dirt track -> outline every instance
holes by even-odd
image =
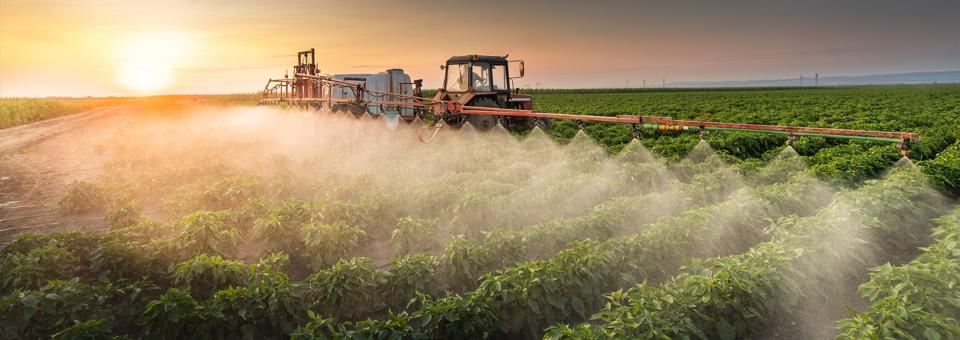
[[[95,110],[0,130],[0,243],[8,243],[19,233],[26,231],[92,230],[105,228],[101,215],[64,216],[57,211],[56,202],[74,181],[88,181],[96,179],[100,173],[104,162],[111,158],[104,143],[121,129],[133,114],[133,109],[126,107],[113,107]]]

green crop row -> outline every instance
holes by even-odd
[[[97,280],[83,280],[93,283],[103,279],[121,282],[127,278],[151,277],[153,282],[179,288],[191,298],[209,299],[219,291],[248,281],[251,269],[239,262],[223,260],[220,256],[236,257],[242,241],[241,233],[265,243],[265,251],[292,250],[300,262],[336,260],[357,245],[357,236],[362,237],[363,232],[343,225],[318,223],[327,218],[342,220],[354,216],[366,216],[383,220],[384,217],[369,212],[353,214],[343,205],[319,205],[306,201],[287,201],[272,210],[256,209],[263,218],[247,223],[237,223],[245,214],[246,204],[237,209],[189,214],[168,226],[147,222],[139,222],[139,209],[136,205],[122,204],[111,210],[107,218],[117,230],[104,239],[80,233],[38,235],[26,233],[4,250],[4,291],[14,296],[17,290],[35,291],[44,288],[49,280],[98,276]],[[396,260],[387,275],[375,270],[368,262],[342,261],[331,268],[317,273],[308,278],[313,291],[326,292],[312,297],[315,301],[353,297],[374,296],[367,285],[377,283],[375,289],[390,293],[376,296],[395,300],[390,306],[399,307],[417,292],[437,292],[437,284],[430,284],[437,267],[436,259],[420,255]],[[331,315],[349,315],[351,310],[361,313],[371,309],[348,303],[337,312],[324,308]],[[354,286],[347,283],[364,275],[343,275],[344,273],[367,273],[376,278]],[[379,282],[381,277],[391,277],[390,272],[401,276],[395,283]],[[241,189],[217,190],[233,194],[253,191],[242,189],[249,186],[242,183]],[[166,277],[161,268],[171,268],[173,278]],[[451,265],[459,267],[468,261],[450,261]],[[489,236],[483,246],[496,247]],[[458,246],[447,247],[451,255],[457,252]],[[20,329],[16,334],[32,334],[30,330]],[[488,249],[485,254],[501,254],[495,249]],[[66,327],[59,321],[46,326]],[[247,228],[234,227],[242,224],[251,225]],[[84,285],[88,283],[80,282],[71,285]],[[230,199],[239,203],[243,199]]]
[[[587,255],[574,261],[585,265],[565,264],[562,255],[558,263],[548,263],[547,268],[574,275],[569,277],[565,275],[554,277],[561,281],[552,289],[548,282],[552,275],[545,273],[543,278],[526,270],[538,267],[525,268],[490,278],[486,286],[481,286],[480,295],[495,301],[504,294],[517,294],[517,303],[527,297],[527,303],[504,304],[497,308],[499,320],[522,319],[516,315],[526,316],[521,323],[512,323],[509,329],[501,325],[500,330],[509,333],[524,333],[536,335],[547,325],[556,321],[587,317],[590,310],[596,310],[601,302],[598,298],[599,293],[642,280],[659,280],[675,270],[685,258],[708,256],[736,251],[759,240],[762,233],[759,227],[763,220],[789,213],[803,213],[823,203],[826,196],[817,196],[816,184],[806,180],[745,191],[720,204],[687,212],[676,218],[663,220],[648,227],[640,234],[604,244],[608,249],[601,248],[601,257],[591,264]],[[580,274],[587,274],[588,282],[564,280],[579,277]],[[538,314],[529,302],[534,300],[544,314]],[[530,289],[543,289],[543,295],[537,298]],[[585,309],[581,310],[577,299],[583,300]],[[814,194],[815,199],[807,199],[804,194]],[[555,302],[551,297],[560,299]]]
[[[862,285],[859,290],[871,303],[867,309],[839,322],[840,337],[848,339],[939,339],[960,338],[960,300],[957,295],[960,282],[960,205],[953,212],[936,220],[939,225],[932,233],[935,242],[923,250],[922,254],[911,262],[901,266],[883,265],[872,270],[870,281]]]
[[[514,231],[495,231],[476,241],[462,238],[456,239],[446,245],[441,261],[447,268],[442,271],[448,290],[456,292],[475,288],[482,275],[519,261],[544,257],[555,253],[575,241],[587,238],[603,240],[619,235],[636,232],[637,227],[655,221],[659,218],[673,215],[689,209],[718,202],[741,186],[730,169],[721,169],[712,173],[695,176],[691,183],[678,185],[669,191],[640,196],[615,198],[595,207],[588,213],[579,217],[555,219]]]
[[[814,180],[802,175],[791,182],[752,189],[746,189],[733,198],[720,204],[686,212],[675,218],[669,218],[648,226],[637,235],[613,239],[607,242],[587,241],[581,242],[544,261],[527,262],[484,277],[478,289],[465,295],[425,301],[422,309],[414,314],[422,323],[423,330],[433,338],[470,336],[481,337],[499,334],[537,336],[544,327],[554,322],[582,317],[599,308],[603,292],[644,279],[657,279],[676,269],[683,258],[724,250],[733,252],[735,247],[709,246],[713,237],[725,234],[732,240],[744,235],[735,235],[733,231],[754,226],[756,240],[763,232],[758,222],[785,214],[809,212],[829,199],[829,195],[810,195],[821,199],[809,199],[803,194],[814,194],[819,186]],[[468,329],[485,329],[483,333],[469,333]],[[703,233],[691,231],[700,227]],[[716,224],[702,223],[713,220]],[[724,227],[715,231],[712,227]]]
[[[441,257],[417,254],[395,259],[388,270],[376,269],[368,259],[358,258],[337,261],[357,246],[363,231],[337,222],[358,214],[344,213],[343,205],[329,205],[308,201],[286,201],[272,209],[259,206],[251,216],[245,207],[214,212],[202,211],[189,214],[167,225],[141,220],[139,207],[134,204],[118,204],[107,216],[115,230],[102,237],[83,233],[50,234],[42,235],[26,233],[4,249],[4,293],[22,298],[2,307],[10,316],[34,305],[29,295],[47,288],[49,282],[76,277],[82,281],[62,283],[73,289],[127,289],[127,285],[141,285],[145,295],[139,303],[152,305],[139,307],[157,320],[155,331],[138,323],[135,315],[113,320],[113,313],[131,313],[135,306],[124,305],[121,311],[89,302],[81,303],[94,320],[50,310],[47,316],[29,317],[5,333],[26,336],[65,331],[107,330],[124,333],[139,329],[156,336],[166,328],[221,336],[206,328],[238,317],[243,320],[257,313],[269,313],[256,308],[267,299],[258,289],[288,291],[298,301],[293,312],[278,315],[277,325],[253,324],[256,335],[289,334],[286,324],[304,325],[304,311],[313,310],[342,321],[361,317],[385,308],[402,309],[417,293],[423,293],[422,302],[441,295],[443,289],[462,290],[472,288],[480,275],[528,258],[551,254],[570,242],[587,237],[604,239],[630,230],[629,225],[643,224],[697,205],[721,200],[741,185],[733,169],[721,169],[694,176],[689,183],[677,183],[671,191],[617,199],[600,205],[583,217],[556,219],[531,228],[489,233],[478,242],[462,238],[449,243]],[[275,279],[266,286],[257,279],[260,267],[226,259],[240,256],[246,238],[263,242],[263,253],[295,250],[291,260],[269,261]],[[320,269],[301,282],[290,281],[283,272],[299,273],[298,266],[309,266],[316,261],[332,261],[312,267]],[[39,300],[36,308],[49,308],[54,301]],[[778,168],[783,161],[774,161],[769,169]],[[205,312],[180,310],[185,306]],[[176,326],[181,321],[193,326]],[[71,326],[71,320],[85,321]],[[366,213],[380,219],[389,217]],[[166,287],[174,289],[158,295]]]
[[[921,162],[922,167],[925,174],[930,177],[933,183],[955,197],[960,197],[960,142],[957,142],[937,155],[935,159],[927,161]]]
[[[583,324],[576,326],[557,325],[548,331],[547,338],[597,338],[616,337],[639,338],[711,338],[730,339],[756,336],[763,326],[776,326],[776,315],[789,315],[815,301],[829,301],[836,303],[833,284],[843,282],[865,265],[878,261],[875,254],[883,254],[886,250],[910,248],[922,243],[922,236],[929,225],[928,216],[941,213],[947,208],[941,198],[924,183],[924,179],[917,170],[908,168],[892,173],[888,179],[875,182],[855,191],[842,194],[831,204],[812,217],[783,219],[773,227],[774,240],[759,245],[742,254],[708,260],[690,267],[688,271],[659,286],[642,284],[627,291],[610,294],[606,308],[592,317],[600,324]]]

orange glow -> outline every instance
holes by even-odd
[[[358,2],[289,0],[276,2],[196,1],[175,0],[151,2],[108,0],[55,1],[51,0],[0,0],[0,96],[95,95],[135,95],[159,93],[228,93],[257,91],[269,77],[280,77],[295,61],[295,52],[314,47],[323,73],[370,73],[400,67],[429,87],[438,86],[443,76],[438,67],[451,55],[474,54],[508,55],[527,60],[527,77],[516,82],[519,86],[566,87],[609,87],[659,82],[774,78],[797,77],[802,74],[840,75],[960,69],[960,47],[955,15],[960,9],[960,3],[928,1],[851,5],[846,2],[793,2],[762,6],[747,2],[729,4],[696,0],[695,4],[631,1],[516,1],[492,0],[482,7],[466,2],[413,1],[399,2],[380,0]]]

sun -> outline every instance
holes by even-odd
[[[172,66],[159,63],[128,62],[121,65],[118,69],[118,81],[123,85],[135,91],[146,94],[154,93],[167,87],[172,84]]]
[[[174,32],[154,32],[133,35],[118,43],[115,55],[117,63],[116,74],[116,81],[126,87],[141,94],[154,94],[174,84],[176,68],[180,66],[189,51],[189,42],[185,34]]]

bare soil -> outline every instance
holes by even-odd
[[[100,230],[106,227],[101,214],[89,215],[64,215],[58,212],[56,203],[75,181],[95,181],[102,171],[103,164],[112,157],[105,146],[106,141],[123,128],[134,112],[130,107],[109,107],[0,130],[0,243],[4,244],[13,240],[18,233],[26,231],[47,232],[70,230]]]

